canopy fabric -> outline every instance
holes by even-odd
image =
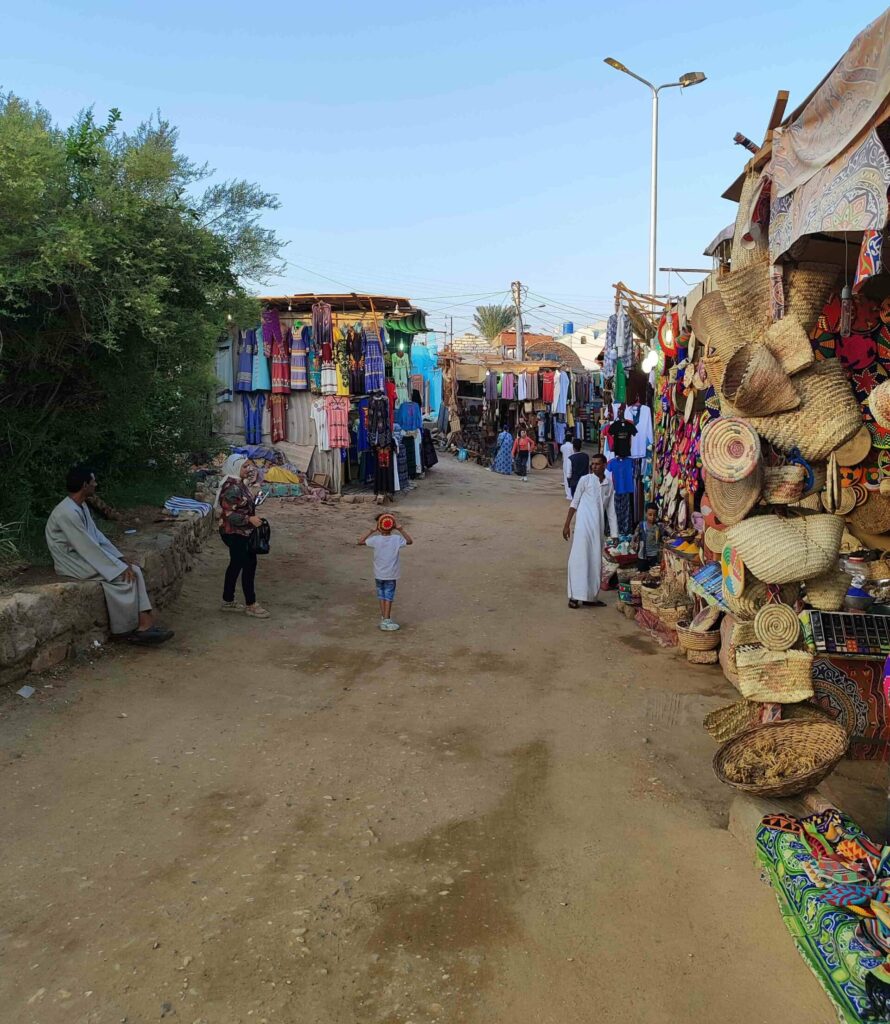
[[[818,88],[795,121],[784,127],[775,129],[772,149],[771,174],[774,184],[774,197],[781,198],[808,182],[854,142],[887,111],[890,94],[890,8],[860,33],[832,71]]]

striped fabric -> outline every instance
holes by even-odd
[[[385,390],[385,368],[382,344],[377,334],[372,328],[364,328],[363,333],[364,371],[366,393]]]
[[[296,337],[292,337],[290,350],[291,354],[290,365],[290,386],[292,390],[307,390],[309,386],[307,361],[309,328],[304,326],[298,333]]]

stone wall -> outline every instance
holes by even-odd
[[[40,672],[91,649],[96,641],[103,642],[109,637],[109,625],[102,588],[98,582],[60,581],[25,588],[0,598],[0,684],[6,684],[33,672]],[[213,516],[201,518],[189,515],[161,532],[125,537],[120,542],[126,558],[142,566],[154,607],[162,607],[174,599],[181,590],[184,575],[194,562],[195,556],[213,529]]]

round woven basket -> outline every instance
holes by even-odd
[[[756,471],[743,479],[732,482],[721,481],[706,473],[707,494],[714,512],[722,524],[729,526],[742,522],[748,513],[757,502],[761,494],[762,472],[758,466]]]
[[[785,315],[792,313],[797,317],[805,331],[809,334],[816,325],[819,315],[835,288],[839,275],[839,267],[834,265],[810,262],[802,262],[786,273],[785,296]]]
[[[720,644],[720,629],[704,631],[690,628],[688,621],[682,620],[676,624],[679,645],[685,650],[707,651],[716,649]]]
[[[890,381],[884,381],[872,390],[868,398],[868,406],[876,422],[882,427],[886,429],[890,428]]]
[[[851,578],[845,573],[833,568],[825,573],[806,582],[806,601],[812,608],[822,611],[838,611],[842,609],[845,597],[851,583]]]
[[[771,286],[769,275],[769,258],[725,275],[718,280],[718,287],[726,308],[738,333],[750,342],[757,341],[763,337],[771,321],[770,316]]]
[[[714,772],[720,780],[742,791],[764,797],[793,796],[819,784],[835,767],[845,754],[849,740],[846,731],[837,723],[813,719],[797,719],[770,723],[746,731],[724,743],[715,754],[713,761]],[[740,765],[752,750],[764,750],[776,755],[788,752],[800,761],[802,768],[799,774],[779,780],[774,783],[748,783],[738,780]]]
[[[531,462],[532,467],[537,470],[542,470],[548,468],[548,461],[546,455],[537,452],[536,454],[532,455]]]
[[[770,651],[783,651],[793,647],[798,641],[800,634],[800,622],[797,615],[789,605],[771,603],[763,606],[757,611],[754,620],[754,630],[759,642]]]
[[[745,343],[744,338],[736,331],[719,291],[712,291],[703,297],[696,305],[691,316],[693,330],[697,339],[703,346],[712,348],[724,358],[728,358]]]
[[[799,501],[803,497],[807,475],[805,467],[798,465],[787,465],[778,467],[765,467],[763,473],[762,499],[768,504],[788,504]]]
[[[791,312],[786,314],[782,319],[771,324],[765,334],[764,342],[779,362],[783,370],[790,375],[798,373],[812,365],[814,361],[814,353],[810,338],[795,314]]]
[[[854,532],[872,535],[880,534],[890,531],[890,495],[886,495],[879,492],[870,492],[866,501],[852,510],[848,517]],[[851,487],[844,489],[853,491]]]
[[[856,466],[867,457],[871,449],[871,435],[867,427],[862,426],[858,432],[847,442],[839,447],[835,453],[837,464],[842,467],[849,467]]]
[[[711,526],[705,529],[703,536],[703,540],[706,547],[713,553],[718,554],[722,553],[724,542],[724,531]]]
[[[862,415],[840,361],[836,359],[828,359],[817,363],[794,378],[794,384],[800,396],[800,406],[795,410],[762,417],[748,417],[750,426],[786,454],[797,448],[807,461],[821,461],[827,459],[829,454],[854,436],[862,426]],[[721,410],[724,416],[737,416],[741,413],[724,396],[721,400]]]
[[[736,649],[736,667],[739,679],[739,691],[746,699],[780,703],[794,703],[813,697],[812,674],[813,657],[809,652],[797,650],[772,651],[760,646],[746,646]]]
[[[732,614],[739,620],[753,620],[758,610],[770,600],[770,594],[766,584],[756,579],[750,572],[746,570],[744,591],[739,595],[734,597],[724,592],[724,600]],[[779,599],[782,603],[790,605],[797,600],[800,588],[797,582],[781,585],[779,589]],[[748,640],[739,642],[755,642],[755,637],[752,631]]]
[[[726,482],[738,481],[751,475],[760,466],[761,452],[760,440],[756,432],[744,419],[723,417],[709,422],[701,431],[700,452],[703,467],[711,477]]]
[[[802,581],[821,575],[836,564],[845,522],[840,516],[811,514],[794,519],[784,519],[774,515],[753,517],[727,529],[727,541],[737,549],[745,566],[763,583],[788,583]]]
[[[840,491],[837,497],[837,501],[835,509],[830,507],[830,498],[826,492],[822,492],[820,499],[821,504],[825,511],[842,517],[850,514],[856,506],[856,493],[852,487],[844,487]]]
[[[784,371],[776,358],[765,345],[745,345],[727,361],[721,383],[721,393],[746,415],[766,416],[790,410],[799,406],[800,398],[789,376]]]

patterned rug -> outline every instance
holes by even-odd
[[[855,659],[832,656],[816,656],[813,665],[814,703],[827,712],[851,734],[851,741],[847,756],[856,760],[890,760],[890,723],[888,719],[888,706],[883,687],[884,659]]]

